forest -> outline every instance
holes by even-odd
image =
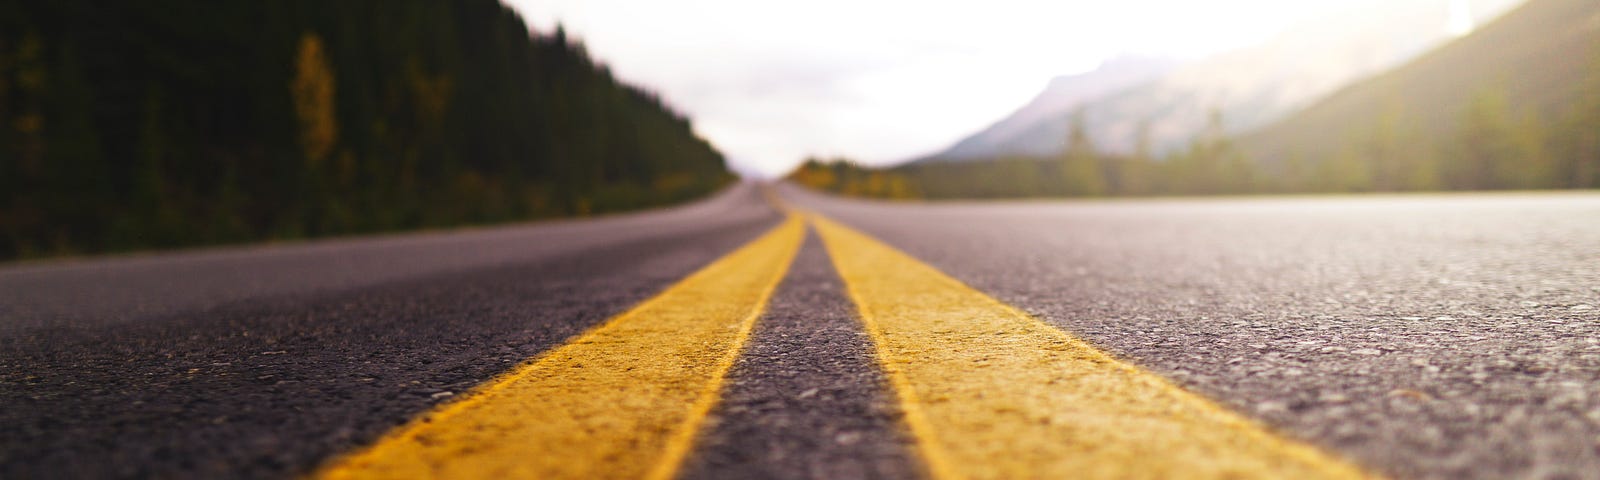
[[[703,195],[733,180],[720,153],[695,134],[689,122],[650,92],[622,83],[562,30],[533,34],[514,11],[494,0],[280,0],[256,2],[0,0],[0,260],[427,228],[594,214],[676,202]]]
[[[1293,152],[1277,161],[1255,157],[1222,130],[1221,117],[1214,113],[1208,128],[1184,148],[1162,155],[1152,154],[1146,140],[1130,155],[1112,155],[1097,150],[1083,130],[1081,113],[1064,136],[1064,152],[1057,157],[1014,157],[955,162],[919,162],[892,168],[869,168],[845,158],[809,158],[787,178],[813,188],[857,196],[900,199],[1064,197],[1307,193],[1600,188],[1600,61],[1596,61],[1580,98],[1552,116],[1519,109],[1494,88],[1481,91],[1456,116],[1453,129],[1443,135],[1427,135],[1416,118],[1394,108],[1382,113],[1377,121],[1356,129],[1336,154],[1315,157]]]

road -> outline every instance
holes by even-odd
[[[400,471],[465,476],[752,478],[998,478],[1022,476],[1193,477],[1600,478],[1600,194],[1572,193],[990,202],[910,204],[845,200],[778,185],[779,208],[747,183],[690,206],[614,217],[446,232],[15,265],[0,270],[0,432],[0,478],[381,478]]]

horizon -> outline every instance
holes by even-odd
[[[842,16],[844,5],[828,3],[780,9],[709,0],[683,5],[637,4],[629,1],[507,0],[536,31],[551,32],[559,25],[624,80],[655,92],[694,122],[695,130],[725,153],[730,169],[745,177],[770,178],[782,175],[808,157],[847,157],[866,165],[891,165],[934,154],[1011,113],[1042,92],[1056,78],[1093,72],[1105,62],[1128,56],[1177,60],[1187,64],[1268,43],[1315,18],[1381,9],[1385,2],[1231,0],[1224,5],[1193,5],[1172,0],[1149,0],[1112,6],[1072,3],[1042,7],[1022,2],[984,14],[949,5],[928,6],[919,21],[901,18],[912,4],[877,5]],[[1453,0],[1437,14],[1440,36],[1459,36],[1502,9],[1474,8],[1468,0]],[[965,22],[974,28],[958,39],[945,35],[946,25]],[[816,36],[809,26],[835,20],[829,35]],[[1152,21],[1148,11],[1175,12]],[[970,23],[972,17],[1007,20]]]

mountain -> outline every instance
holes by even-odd
[[[1159,157],[1095,154],[1082,129],[1072,129],[1069,153],[1053,157],[1006,156],[987,161],[912,163],[886,169],[864,168],[842,160],[805,162],[789,179],[800,184],[846,194],[894,198],[1005,198],[1059,196],[1190,195],[1275,193],[1600,188],[1600,3],[1592,0],[1531,0],[1491,23],[1432,50],[1403,65],[1351,85],[1282,120],[1238,138],[1212,128],[1186,148]]]
[[[186,1],[0,0],[0,259],[453,226],[636,208],[690,199],[732,181],[721,154],[653,93],[624,83],[561,31],[532,34],[517,12],[494,0],[286,0],[207,3],[203,8]]]
[[[853,195],[895,198],[998,198],[1120,195],[1210,195],[1214,194],[1600,188],[1600,3],[1593,0],[1531,0],[1491,23],[1421,55],[1410,62],[1344,88],[1306,108],[1243,137],[1226,135],[1213,127],[1187,147],[1159,156],[1096,154],[1082,129],[1072,129],[1070,151],[1058,157],[1012,156],[985,161],[912,163],[885,169],[864,168],[844,160],[808,160],[788,179],[809,187]]]
[[[1498,109],[1481,113],[1508,117],[1488,121],[1536,125],[1558,125],[1575,105],[1595,105],[1600,94],[1600,2],[1589,0],[1532,0],[1489,25],[1396,69],[1352,85],[1291,116],[1244,136],[1240,145],[1255,158],[1270,165],[1293,159],[1307,163],[1323,162],[1357,148],[1370,147],[1375,135],[1402,136],[1403,143],[1426,145],[1454,143],[1466,119],[1477,110]],[[1570,119],[1576,132],[1546,131],[1543,135],[1563,139],[1585,134],[1592,136],[1600,125]],[[1461,161],[1455,158],[1441,158],[1441,162]]]
[[[1087,131],[1097,148],[1122,154],[1135,149],[1142,131],[1147,133],[1149,146],[1159,151],[1186,144],[1206,127],[1213,112],[1220,113],[1226,131],[1239,132],[1262,126],[1304,106],[1350,82],[1393,67],[1452,37],[1449,28],[1452,0],[1415,0],[1405,2],[1371,1],[1348,4],[1337,13],[1307,21],[1262,44],[1212,57],[1174,69],[1148,82],[1110,91],[1091,99],[1082,99],[1049,112],[1030,103],[1026,122],[1012,122],[1001,132],[985,131],[956,143],[951,149],[928,157],[932,159],[992,158],[1013,155],[1036,156],[1053,155],[1060,151],[1074,112],[1083,110]],[[1513,5],[1520,0],[1474,0],[1470,11],[1485,19]]]
[[[1107,61],[1095,70],[1082,74],[1058,77],[1049,82],[1045,89],[1027,104],[1013,113],[983,130],[966,138],[934,157],[940,160],[961,160],[991,156],[1000,151],[1004,151],[1017,135],[1063,112],[1069,112],[1085,103],[1115,92],[1154,80],[1180,65],[1179,60],[1126,56]]]

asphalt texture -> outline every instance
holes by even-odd
[[[0,478],[288,478],[306,473],[331,456],[368,443],[396,425],[630,307],[776,225],[782,216],[765,203],[752,185],[741,185],[712,199],[683,208],[595,220],[392,237],[21,266],[0,273]]]
[[[659,237],[703,233],[759,217],[777,221],[753,184],[741,184],[707,199],[675,208],[586,219],[543,222],[528,226],[497,227],[326,240],[294,244],[229,247],[195,251],[34,262],[0,267],[0,333],[66,326],[77,328],[139,321],[147,317],[216,307],[243,300],[347,290],[430,275],[536,262],[580,254],[586,250]]]
[[[1600,193],[1550,193],[1086,201],[891,203],[839,199],[783,186],[784,198],[868,233],[995,297],[1281,432],[1397,478],[1600,478]],[[0,268],[0,470],[0,478],[294,478],[639,302],[777,224],[781,218],[749,184],[680,208],[596,219],[408,235],[13,265]],[[904,478],[921,474],[868,342],[822,248],[811,238],[754,332],[682,473],[687,478]]]
[[[1303,439],[1373,470],[1401,478],[1600,478],[1600,193],[1556,193],[1247,198],[1174,200],[893,203],[838,199],[785,186],[783,196],[887,242],[970,285],[1064,329],[1121,358],[1162,375],[1292,437]]]
[[[753,332],[744,352],[731,371],[722,396],[680,477],[686,479],[878,479],[919,478],[921,471],[889,385],[874,356],[874,351],[824,247],[812,232]]]

